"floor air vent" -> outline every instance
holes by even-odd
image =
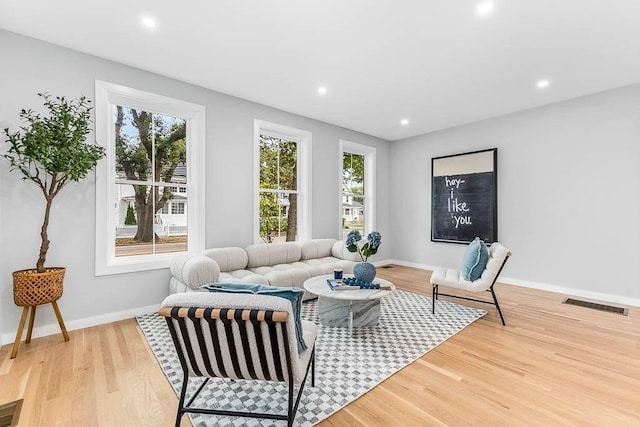
[[[567,298],[562,302],[565,304],[588,308],[596,310],[618,314],[627,316],[628,312],[627,308],[613,306],[605,304],[596,303],[577,299],[573,298]]]
[[[0,427],[11,427],[16,426],[19,420],[23,399],[20,400],[0,405]]]

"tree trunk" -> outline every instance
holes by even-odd
[[[156,190],[151,190],[147,192],[147,186],[143,186],[140,191],[136,190],[136,213],[138,225],[137,232],[134,238],[135,241],[142,242],[152,242],[154,237],[154,222],[156,210],[153,204],[153,196],[152,191],[158,191]]]
[[[134,185],[135,197],[135,206],[137,225],[137,230],[133,240],[137,241],[144,241],[143,238],[144,237],[147,225],[145,221],[146,215],[146,197],[147,187]]]
[[[297,233],[297,194],[289,194],[289,200],[290,204],[287,216],[287,222],[286,241],[295,241]],[[295,177],[294,182],[295,184]]]
[[[287,224],[286,241],[295,241],[297,233],[297,194],[289,194],[289,200],[290,204],[287,216]],[[293,171],[292,184],[292,189],[297,189],[297,167],[294,163]]]
[[[47,228],[48,228],[50,212],[52,203],[52,198],[47,197],[45,210],[44,219],[41,229],[41,245],[39,253],[39,257],[37,261],[36,267],[37,273],[43,273],[47,270],[44,266],[46,259],[46,257],[50,242],[48,238]]]

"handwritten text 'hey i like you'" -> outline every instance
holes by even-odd
[[[450,195],[447,200],[448,204],[448,211],[451,213],[456,229],[461,225],[472,225],[471,216],[462,214],[470,211],[469,207],[467,206],[467,202],[461,201],[454,195],[454,190],[458,189],[460,185],[466,182],[465,180],[445,177],[445,184],[450,190]]]

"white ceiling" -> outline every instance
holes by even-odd
[[[277,108],[390,140],[395,140],[592,93],[640,81],[640,0],[494,0],[494,13],[482,18],[475,13],[479,0],[225,0],[210,1],[127,0],[91,1],[64,0],[0,0],[0,27],[54,43]],[[156,18],[158,27],[150,31],[139,23],[145,14]],[[544,77],[552,82],[546,90],[536,90],[535,83]],[[327,86],[327,95],[318,95],[317,86]],[[408,126],[399,125],[402,118],[411,120]]]

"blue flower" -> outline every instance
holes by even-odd
[[[358,230],[353,230],[349,232],[349,233],[346,240],[346,245],[349,246],[356,244],[356,242],[360,241],[362,238]]]
[[[367,237],[367,239],[369,242],[369,247],[373,250],[377,250],[381,243],[381,239],[382,237],[380,233],[376,231],[372,231]]]
[[[357,243],[362,240],[362,236],[358,230],[351,230],[347,236],[345,243],[345,245],[350,252],[359,254],[362,261],[366,262],[369,256],[376,254],[381,242],[382,235],[376,231],[369,233],[367,237],[367,242],[361,246]]]

